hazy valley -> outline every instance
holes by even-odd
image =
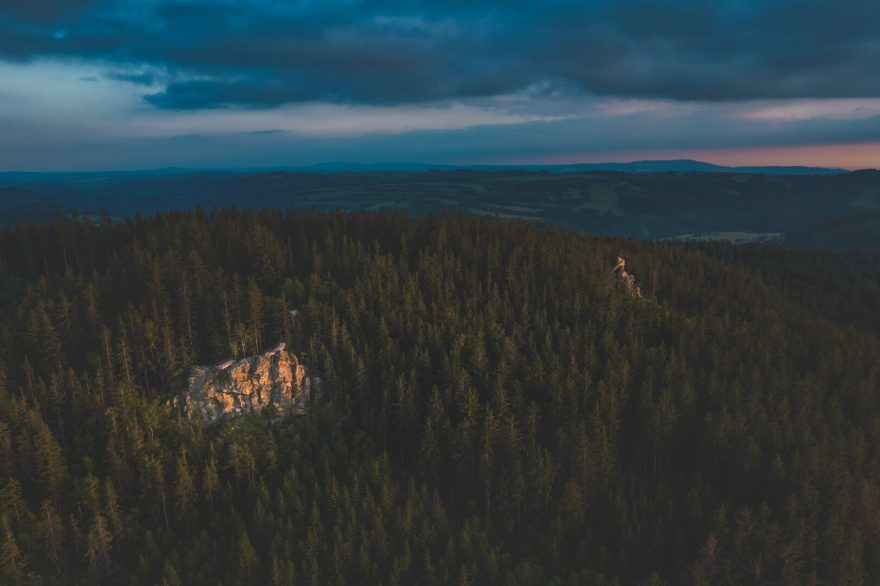
[[[434,171],[288,172],[202,172],[176,171],[106,174],[0,174],[0,223],[9,226],[21,221],[47,221],[53,214],[96,216],[103,211],[115,218],[181,209],[234,207],[366,211],[394,209],[412,214],[460,212],[557,225],[588,233],[651,239],[699,238],[778,243],[794,247],[811,247],[835,250],[880,250],[880,171],[837,172],[826,169],[822,175],[774,175],[737,172],[648,172],[596,171],[584,172],[516,171],[480,171],[463,169]]]

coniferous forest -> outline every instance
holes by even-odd
[[[597,238],[529,223],[467,216],[226,210],[182,212],[123,220],[62,219],[0,231],[0,561],[3,584],[268,584],[581,585],[877,584],[880,570],[880,255]],[[278,421],[263,413],[209,426],[181,417],[167,403],[185,384],[189,367],[259,353],[282,341],[324,382],[325,396],[306,413]],[[620,287],[612,270],[620,255],[642,289],[641,298]]]

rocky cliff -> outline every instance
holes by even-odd
[[[188,417],[200,417],[208,423],[252,412],[259,412],[268,407],[273,407],[279,415],[305,411],[310,403],[312,382],[295,356],[287,352],[283,343],[269,352],[235,361],[228,361],[215,366],[193,366],[190,371],[187,388],[173,400],[173,405],[181,410]]]
[[[640,287],[636,282],[635,276],[630,273],[626,270],[626,260],[618,256],[615,267],[611,270],[616,273],[617,277],[618,286],[637,297],[641,298],[642,295]]]

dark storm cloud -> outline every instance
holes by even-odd
[[[88,9],[99,5],[103,0],[0,0],[0,14],[5,14],[26,21],[32,21],[47,22],[60,21],[83,12]]]
[[[131,83],[135,85],[150,86],[154,85],[159,81],[159,77],[155,72],[145,71],[119,71],[115,72],[107,73],[106,77],[113,80]]]
[[[160,87],[145,97],[151,104],[167,109],[196,109],[231,105],[266,106],[314,100],[370,104],[401,104],[506,94],[537,86],[572,93],[714,101],[772,98],[880,96],[880,3],[868,0],[724,0],[510,1],[325,1],[231,0],[217,2],[0,0],[0,58],[17,61],[47,56],[81,59],[111,67],[114,78]]]

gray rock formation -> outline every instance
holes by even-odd
[[[199,417],[209,423],[248,413],[258,413],[271,405],[279,415],[306,412],[311,398],[311,379],[307,377],[303,366],[294,355],[287,353],[283,343],[269,352],[235,361],[228,361],[216,366],[191,366],[187,388],[172,400],[172,404],[190,418]]]
[[[617,257],[617,262],[612,272],[617,273],[618,286],[626,290],[637,297],[641,298],[642,296],[640,287],[635,280],[635,276],[626,271],[626,261],[621,257]]]

